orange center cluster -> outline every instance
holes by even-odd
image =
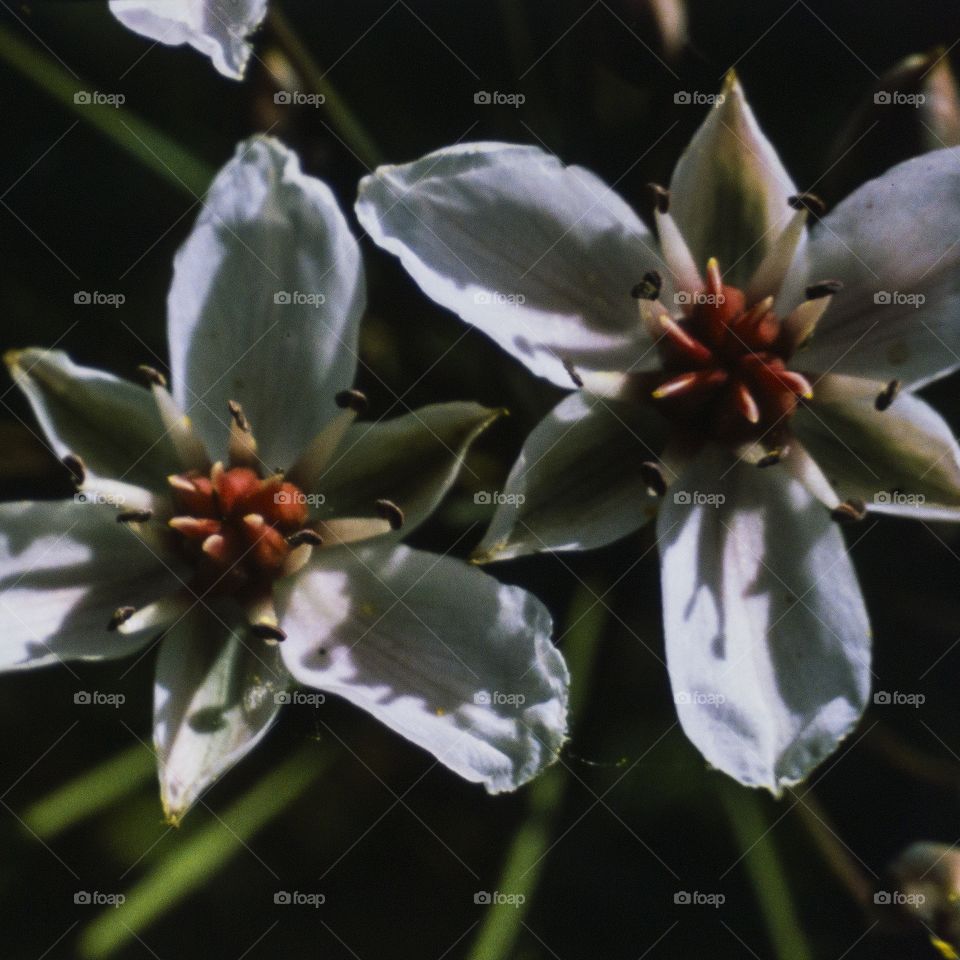
[[[293,547],[287,538],[303,529],[308,517],[307,499],[297,486],[284,480],[280,473],[262,480],[255,471],[246,467],[223,468],[222,464],[215,464],[208,477],[194,472],[170,478],[176,504],[181,512],[169,521],[169,526],[179,534],[185,551],[196,565],[200,579],[217,592],[232,592],[255,581],[268,582],[278,576]]]
[[[682,321],[662,317],[664,337],[659,341],[663,359],[662,371],[654,381],[652,395],[662,412],[725,441],[737,443],[757,440],[777,431],[795,411],[799,398],[811,396],[811,387],[805,377],[786,368],[791,348],[768,299],[747,308],[744,294],[739,288],[721,285],[695,296],[692,308]]]

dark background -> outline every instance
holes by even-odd
[[[875,670],[884,689],[923,693],[923,707],[872,707],[848,744],[791,798],[751,796],[711,771],[678,729],[662,656],[657,562],[649,530],[596,553],[543,557],[497,565],[492,573],[538,592],[564,627],[570,599],[584,580],[602,593],[646,553],[606,597],[593,682],[573,723],[563,800],[538,888],[511,956],[520,958],[789,957],[790,946],[772,942],[730,819],[740,803],[757,802],[770,831],[761,844],[779,859],[814,958],[936,956],[924,938],[856,904],[801,814],[815,799],[845,858],[881,889],[884,865],[914,839],[958,841],[959,709],[960,539],[950,527],[874,518],[853,553],[875,628]],[[0,911],[5,913],[2,955],[17,958],[69,957],[97,910],[72,902],[76,889],[123,892],[304,743],[332,762],[325,775],[201,887],[122,947],[120,957],[465,957],[488,908],[473,904],[474,891],[495,888],[511,836],[528,809],[528,791],[493,799],[437,766],[428,757],[345,704],[288,708],[260,748],[212,789],[178,832],[166,831],[152,781],[98,816],[41,843],[20,821],[32,804],[69,780],[150,735],[152,664],[149,659],[121,679],[125,664],[77,666],[86,689],[123,690],[128,700],[120,711],[75,707],[76,678],[62,668],[0,678]],[[735,65],[760,121],[797,183],[835,202],[865,178],[916,149],[914,118],[905,106],[894,130],[879,126],[836,167],[833,146],[880,76],[906,54],[953,46],[960,36],[960,10],[948,2],[693,2],[689,6],[691,42],[669,65],[645,6],[638,2],[282,1],[280,5],[311,52],[390,161],[404,161],[460,139],[530,141],[589,167],[641,209],[644,183],[665,180],[707,108],[674,104],[676,90],[718,91],[726,68]],[[136,364],[165,358],[164,309],[173,255],[195,220],[198,204],[0,58],[0,251],[1,347],[58,345],[79,361],[132,377]],[[124,92],[127,111],[148,120],[215,170],[232,155],[236,141],[267,127],[299,151],[307,170],[329,181],[348,212],[364,167],[341,141],[323,108],[278,112],[266,70],[254,59],[244,84],[225,80],[194,50],[155,47],[115,22],[101,1],[0,4],[0,24],[48,59],[53,52],[79,76],[78,88]],[[471,466],[495,490],[529,430],[560,396],[483,338],[423,298],[393,260],[363,240],[371,301],[363,337],[360,385],[372,397],[372,414],[448,399],[474,399],[513,411],[478,443]],[[4,373],[0,377],[0,494],[6,499],[53,497],[68,491],[62,471],[21,424],[34,422]],[[486,520],[464,484],[415,540],[442,550],[470,527],[457,552],[466,555]],[[955,376],[926,392],[956,430],[960,427]],[[120,310],[74,307],[74,291],[97,289],[127,296]],[[274,906],[276,889],[324,892],[322,908]],[[722,908],[675,906],[678,889],[724,893]],[[521,109],[473,104],[480,89],[525,93]],[[274,45],[267,28],[256,42],[261,57]]]

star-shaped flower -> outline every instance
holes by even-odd
[[[176,822],[210,783],[251,749],[268,730],[293,681],[344,697],[431,753],[457,773],[495,792],[516,788],[554,760],[565,735],[568,671],[551,641],[551,616],[533,595],[499,582],[463,561],[402,546],[398,539],[426,519],[455,480],[466,448],[498,413],[465,401],[432,405],[381,423],[355,422],[366,401],[353,387],[365,286],[359,248],[328,187],[301,172],[296,157],[276,141],[260,137],[242,145],[214,182],[199,222],[177,256],[168,305],[172,392],[160,372],[143,367],[150,389],[74,364],[61,352],[36,349],[9,352],[7,362],[57,454],[74,473],[78,492],[73,501],[0,504],[0,669],[13,670],[71,660],[132,655],[160,636],[155,695],[155,740],[165,814]]]
[[[960,165],[948,150],[911,160],[858,190],[822,220],[817,197],[797,191],[732,76],[674,170],[669,190],[655,189],[656,241],[633,210],[596,176],[533,147],[491,143],[457,145],[404,166],[383,167],[361,183],[357,215],[376,242],[397,256],[426,293],[486,334],[535,373],[562,387],[583,387],[558,405],[527,439],[478,554],[480,562],[549,550],[587,549],[609,544],[657,516],[667,661],[681,725],[709,761],[744,783],[779,790],[800,780],[851,731],[864,709],[870,685],[870,628],[854,570],[836,522],[861,518],[865,510],[960,520],[960,450],[946,424],[915,391],[960,366]]]

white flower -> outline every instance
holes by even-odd
[[[945,423],[914,391],[960,366],[960,166],[947,150],[910,160],[863,187],[807,232],[806,220],[817,198],[798,193],[732,77],[674,170],[669,192],[656,190],[656,242],[632,209],[596,177],[531,147],[491,143],[458,145],[407,165],[381,168],[361,183],[357,215],[375,241],[396,255],[427,294],[488,335],[535,373],[565,388],[580,384],[530,435],[508,480],[506,502],[498,508],[477,559],[503,559],[542,550],[593,549],[623,537],[657,514],[668,668],[683,729],[711,763],[743,782],[777,791],[800,780],[850,732],[863,712],[870,684],[870,628],[852,564],[834,519],[856,519],[867,509],[927,518],[960,519],[960,450]]]
[[[267,0],[110,0],[109,7],[118,20],[130,29],[160,43],[174,46],[186,43],[210,58],[218,71],[229,78],[242,79],[252,50],[249,39],[262,23],[267,11]]]
[[[56,452],[77,476],[75,501],[0,504],[0,669],[12,670],[68,660],[121,657],[140,649],[161,633],[155,695],[155,737],[164,807],[170,820],[179,819],[207,785],[255,746],[271,724],[292,680],[346,698],[491,793],[516,788],[554,760],[565,736],[568,672],[551,639],[551,617],[533,595],[499,582],[463,561],[401,546],[399,536],[423,522],[452,484],[467,446],[498,414],[467,401],[429,406],[383,423],[354,422],[366,399],[352,388],[365,287],[359,249],[328,187],[301,172],[296,157],[276,141],[259,137],[244,144],[216,179],[195,229],[177,256],[168,307],[172,394],[159,372],[145,367],[150,389],[74,364],[60,351],[14,350],[5,358]]]

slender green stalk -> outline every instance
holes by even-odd
[[[28,827],[42,838],[49,839],[79,822],[96,815],[135,791],[155,775],[156,763],[153,753],[142,745],[137,744],[53,791],[28,809],[23,818]]]
[[[756,792],[725,781],[719,785],[719,794],[738,843],[743,852],[743,859],[765,922],[775,956],[781,960],[812,960],[812,954],[795,911],[788,884],[780,859],[769,832],[770,824]]]
[[[496,960],[515,955],[514,947],[525,917],[532,904],[561,808],[567,780],[566,769],[559,763],[548,770],[528,788],[529,812],[513,838],[498,883],[497,892],[509,898],[490,905],[469,956],[469,960]],[[606,619],[606,606],[595,602],[595,593],[587,586],[581,586],[574,595],[567,619],[569,625],[564,650],[572,677],[571,698],[571,716],[578,719],[589,687],[600,636]]]
[[[125,902],[118,907],[110,906],[86,927],[79,940],[79,954],[88,960],[110,957],[146,927],[201,886],[244,846],[250,837],[297,798],[330,764],[330,756],[318,760],[315,746],[311,745],[297,752],[241,797],[220,817],[216,817],[193,835],[179,840],[127,894]]]
[[[75,96],[97,92],[94,85],[78,80],[41,50],[24,42],[14,31],[0,23],[0,58],[74,113],[82,120],[97,129],[169,183],[193,196],[202,196],[213,176],[213,171],[186,149],[153,126],[130,112],[126,107],[78,101]]]
[[[370,170],[384,162],[382,153],[372,137],[318,65],[310,52],[300,39],[295,30],[275,2],[270,3],[267,20],[277,41],[304,83],[310,88],[310,92],[323,96],[326,113],[332,126],[361,163]]]

